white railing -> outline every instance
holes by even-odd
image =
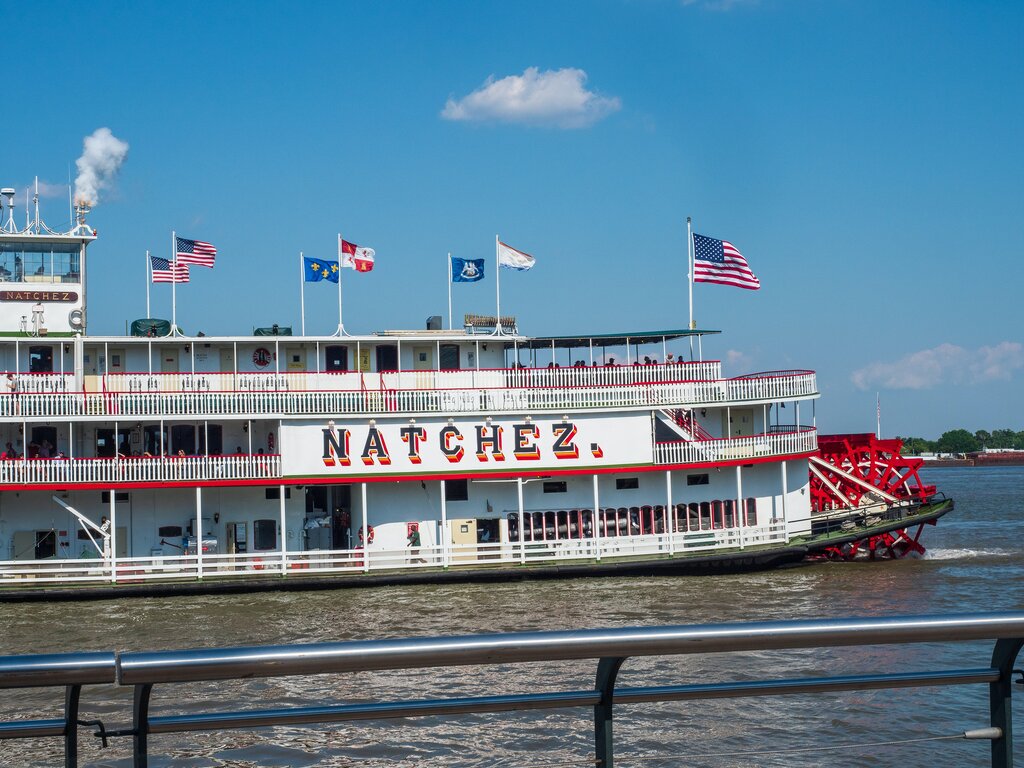
[[[226,373],[218,372],[176,373],[137,373],[109,374],[103,378],[104,391],[112,393],[156,392],[261,392],[280,391],[293,392],[387,390],[447,390],[452,389],[615,386],[628,386],[669,382],[721,380],[721,364],[717,361],[619,366],[576,366],[553,368],[473,369],[468,370],[369,372],[264,372]]]
[[[512,371],[485,372],[496,379],[483,388],[430,388],[438,372],[405,372],[379,375],[385,387],[361,387],[307,391],[249,389],[230,391],[134,391],[98,393],[36,394],[0,395],[0,417],[44,418],[62,416],[195,417],[229,415],[276,415],[448,413],[506,410],[552,410],[645,407],[687,407],[775,401],[816,395],[816,378],[813,372],[791,373],[755,378],[697,381],[590,386],[534,386],[506,387],[503,377]],[[333,384],[353,384],[361,374],[343,374]],[[475,372],[457,372],[469,377]]]
[[[17,392],[49,394],[69,392],[74,390],[74,375],[57,373],[32,373],[10,374],[6,372],[1,375],[5,380],[7,375],[13,375]],[[7,387],[1,388],[6,391]]]
[[[277,479],[281,477],[281,455],[250,455],[163,457],[87,458],[73,459],[20,459],[0,461],[0,484],[74,484],[83,483],[116,484],[138,482],[176,482],[258,479]]]
[[[448,547],[424,546],[418,549],[323,550],[298,552],[265,551],[243,554],[165,555],[117,559],[115,563],[99,557],[76,559],[18,560],[0,561],[0,586],[37,586],[56,583],[134,583],[149,581],[190,580],[200,578],[282,576],[293,578],[330,574],[355,576],[370,571],[412,570],[447,566],[452,569],[550,563],[561,564],[572,561],[591,562],[646,555],[684,558],[688,554],[701,554],[716,550],[779,544],[786,541],[785,526],[780,523],[753,527],[601,538],[565,539],[540,542],[453,545]]]
[[[726,460],[748,459],[813,452],[817,450],[817,433],[815,428],[803,428],[797,432],[762,434],[750,436],[707,440],[661,442],[655,444],[655,464],[680,464],[712,462]]]

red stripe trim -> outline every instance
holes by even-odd
[[[520,477],[534,477],[538,474],[563,477],[633,473],[642,473],[683,470],[691,470],[773,463],[817,456],[817,451],[807,452],[746,459],[726,460],[712,462],[653,465],[621,466],[601,468],[535,470],[531,472],[485,472],[471,473],[389,474],[275,478],[210,481],[116,483],[5,485],[2,491],[43,491],[66,490],[70,491],[151,489],[156,488],[234,487],[266,487],[308,485],[336,485],[384,482],[436,482],[442,480],[467,479],[514,479]]]

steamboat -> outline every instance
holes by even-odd
[[[0,599],[11,601],[202,592],[329,588],[395,583],[729,572],[776,567],[812,559],[891,558],[922,551],[921,531],[952,509],[952,502],[920,481],[920,460],[901,458],[899,443],[865,435],[819,436],[816,425],[817,382],[812,370],[789,370],[727,376],[719,361],[704,358],[704,340],[719,332],[693,328],[542,337],[520,334],[515,318],[468,316],[462,329],[445,329],[432,317],[421,330],[305,336],[275,325],[246,336],[186,336],[167,321],[142,320],[125,337],[88,334],[86,253],[96,239],[83,205],[68,232],[54,232],[36,215],[18,228],[13,190],[4,189],[0,201],[0,441]]]

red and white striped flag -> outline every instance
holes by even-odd
[[[190,279],[188,264],[171,262],[166,259],[150,255],[152,280],[153,283],[188,283]]]
[[[760,289],[760,282],[752,272],[746,260],[734,245],[728,242],[693,233],[694,251],[694,263],[693,278],[694,282],[707,282],[755,290]]]
[[[217,250],[212,244],[205,242],[176,237],[176,258],[179,263],[193,264],[213,268]]]

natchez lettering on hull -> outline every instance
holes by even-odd
[[[482,420],[428,419],[377,419],[365,424],[341,420],[292,422],[282,425],[282,470],[285,477],[339,476],[384,473],[451,473],[453,469],[477,472],[537,471],[652,464],[654,458],[649,414],[639,413],[610,417],[606,415],[545,418],[512,417]]]

